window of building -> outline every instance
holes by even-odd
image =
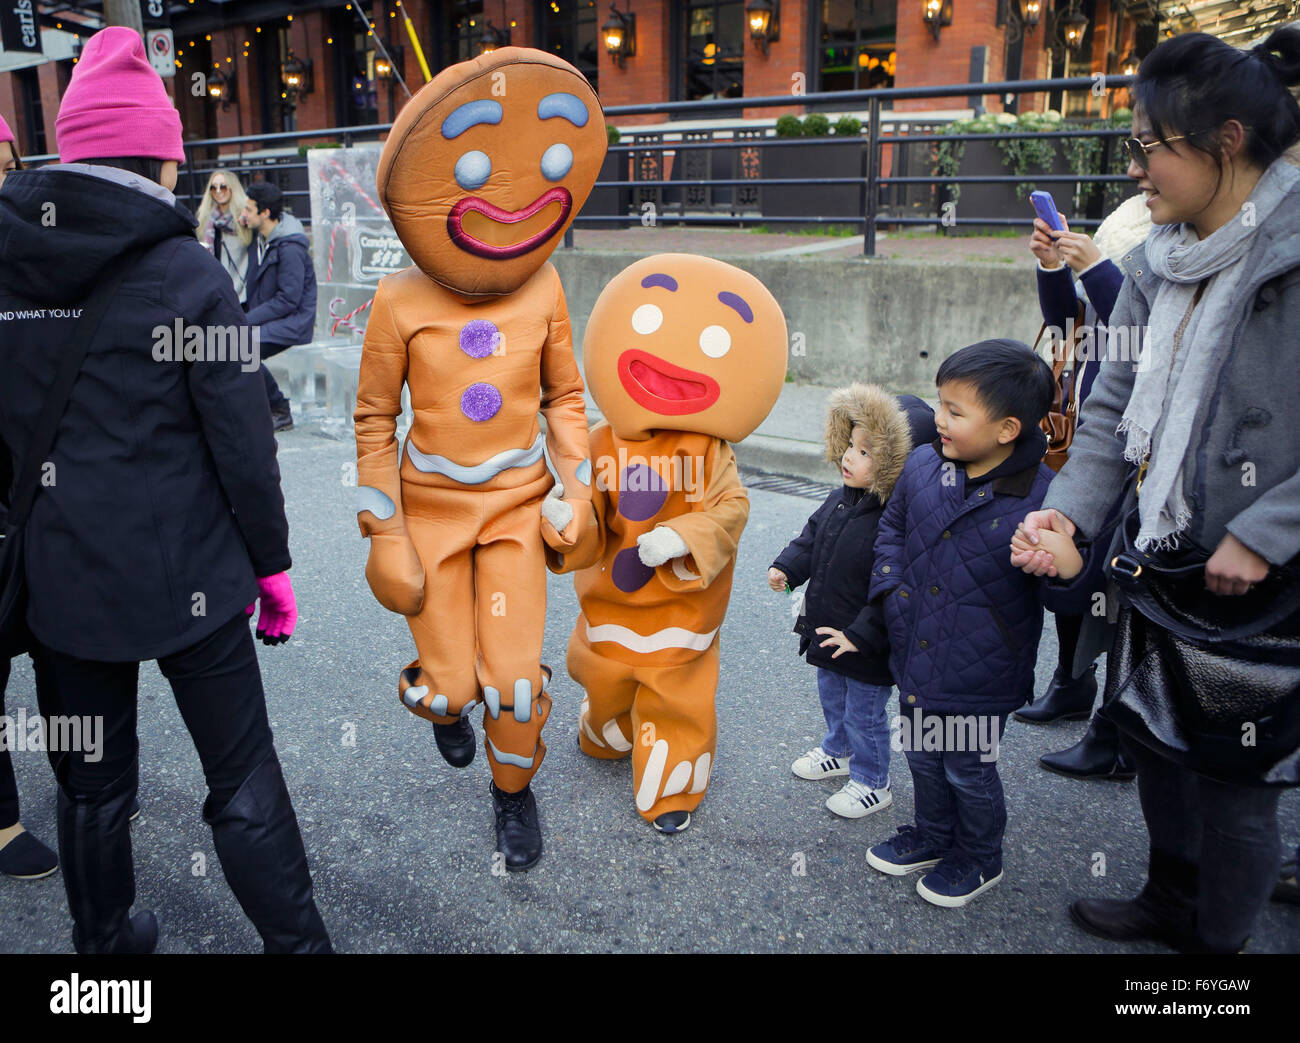
[[[818,57],[819,84],[817,89],[821,91],[851,90],[890,87],[894,86],[894,76],[897,0],[821,0]]]
[[[14,71],[19,87],[19,101],[26,140],[26,156],[43,155],[48,152],[46,139],[38,73],[36,67],[28,67]]]
[[[684,5],[684,100],[739,97],[743,95],[744,46],[747,33],[743,0],[689,0]]]
[[[260,88],[257,92],[259,101],[261,129],[265,133],[297,130],[296,118],[283,95],[281,68],[289,53],[289,36],[287,27],[257,33],[254,42],[256,66]]]
[[[535,23],[539,28],[539,48],[564,59],[579,69],[596,89],[598,80],[599,11],[595,0],[538,0],[539,15]]]
[[[330,12],[331,28],[330,37],[335,43],[329,50],[333,68],[336,108],[335,117],[337,126],[364,126],[378,123],[378,99],[375,66],[376,46],[356,12],[341,7]],[[386,27],[377,27],[377,32],[383,32]]]
[[[452,23],[449,35],[450,53],[445,57],[444,66],[479,56],[481,37],[485,19],[483,0],[456,0],[450,6]]]

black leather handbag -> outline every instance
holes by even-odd
[[[1187,541],[1177,552],[1146,553],[1132,546],[1139,521],[1134,507],[1120,524],[1107,573],[1125,601],[1108,667],[1107,715],[1126,731],[1135,733],[1168,757],[1201,774],[1237,784],[1300,785],[1300,558],[1270,570],[1268,576],[1243,596],[1217,596],[1205,587],[1204,568],[1211,554]]]
[[[27,520],[37,492],[42,469],[50,454],[74,384],[109,302],[142,251],[133,251],[121,260],[115,273],[97,287],[83,305],[71,339],[61,358],[59,369],[34,429],[21,465],[15,469],[16,479],[0,545],[0,654],[8,659],[30,650],[32,639],[26,621],[28,595],[24,561]]]

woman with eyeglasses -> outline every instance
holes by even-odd
[[[252,241],[252,232],[241,224],[238,217],[243,208],[246,196],[241,184],[235,175],[224,169],[217,169],[211,176],[197,212],[196,236],[219,261],[229,274],[241,305],[245,303],[247,297],[248,249]]]
[[[1300,173],[1283,154],[1300,140],[1300,108],[1289,88],[1300,83],[1300,29],[1286,26],[1245,52],[1200,32],[1170,38],[1144,59],[1137,76],[1128,174],[1143,192],[1155,229],[1121,259],[1125,278],[1110,325],[1143,331],[1140,360],[1102,366],[1066,463],[1043,501],[1018,530],[1011,560],[1033,574],[1056,576],[1056,560],[1038,545],[1040,529],[1067,536],[1088,553],[1104,552],[1110,584],[1106,606],[1115,623],[1103,703],[1133,761],[1150,844],[1146,885],[1133,900],[1081,899],[1069,907],[1073,922],[1094,935],[1121,941],[1156,940],[1186,952],[1240,952],[1274,889],[1281,855],[1276,809],[1281,789],[1300,785],[1300,377],[1293,352],[1300,319]],[[1122,497],[1121,519],[1112,537],[1103,532],[1103,521]]]

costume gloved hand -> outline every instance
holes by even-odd
[[[541,534],[546,545],[558,554],[572,552],[589,534],[594,524],[594,509],[589,499],[564,499],[562,487],[555,485],[542,502],[541,509],[542,517]]]
[[[257,622],[256,636],[267,646],[286,642],[292,634],[297,620],[296,602],[290,579],[286,571],[257,579],[261,608]],[[258,602],[246,608],[246,614],[251,615]]]
[[[543,517],[549,522],[558,533],[562,533],[574,516],[574,511],[571,504],[562,499],[562,489],[558,485],[553,487],[542,502],[541,509]]]
[[[368,583],[377,600],[390,611],[409,616],[417,615],[422,610],[425,582],[425,575],[422,563],[409,536],[404,530],[386,534],[380,532],[370,536],[370,549],[365,572]]]
[[[648,567],[657,567],[672,559],[685,556],[690,553],[689,548],[680,535],[670,527],[660,525],[638,537],[638,555],[642,563]]]

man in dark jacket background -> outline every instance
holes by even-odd
[[[309,241],[301,223],[294,215],[283,210],[283,194],[277,186],[264,182],[255,182],[248,187],[242,223],[256,233],[249,264],[246,310],[249,324],[260,327],[261,372],[265,383],[275,431],[290,429],[293,424],[290,406],[264,362],[292,346],[309,343],[314,331],[317,288]]]

